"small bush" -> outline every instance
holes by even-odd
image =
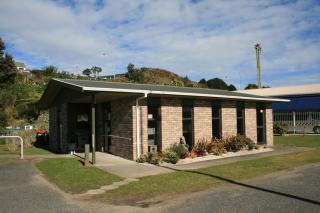
[[[214,138],[215,139],[211,139],[213,140],[208,144],[207,149],[208,152],[218,156],[223,154],[227,152],[227,151],[225,147],[225,141],[224,139],[220,139]]]
[[[14,139],[6,139],[6,145],[7,149],[11,152],[16,152],[20,147],[20,142]]]
[[[143,163],[147,162],[151,164],[160,165],[158,164],[162,161],[162,157],[161,154],[157,153],[152,153],[150,152],[146,154],[143,154],[135,161],[139,163]]]
[[[172,151],[168,151],[164,153],[163,160],[168,163],[176,164],[179,160],[179,157],[177,153]]]
[[[253,142],[251,142],[247,145],[248,149],[249,150],[253,150],[255,148],[256,144]]]
[[[144,154],[140,155],[140,156],[136,161],[139,163],[143,163],[147,162],[148,158],[148,155]]]
[[[156,153],[148,153],[147,162],[151,164],[158,165],[159,165],[162,160],[162,158],[160,154]]]
[[[207,151],[208,141],[204,139],[200,140],[194,145],[194,146],[192,150],[192,152],[196,153],[196,154],[198,157],[202,156],[206,156],[208,152]]]
[[[260,149],[260,145],[256,144],[255,143],[255,147],[253,147],[257,150]]]
[[[184,158],[186,157],[188,152],[188,148],[185,145],[181,144],[174,144],[168,149],[171,151],[176,153],[178,157],[183,159]]]
[[[288,132],[288,125],[285,123],[274,123],[273,130],[274,134],[284,135],[285,134]]]

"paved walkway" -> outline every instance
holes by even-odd
[[[313,148],[299,147],[293,147],[275,146],[273,151],[255,154],[250,155],[246,155],[221,159],[217,159],[205,161],[191,163],[178,165],[179,164],[166,164],[164,165],[165,167],[174,169],[179,170],[190,170],[212,166],[221,165],[231,163],[242,160],[250,160],[262,158],[266,157],[279,155],[292,153],[297,152],[313,150]]]
[[[101,169],[122,177],[127,178],[138,178],[146,176],[161,174],[166,173],[173,172],[173,170],[145,163],[143,164],[139,163],[129,160],[113,155],[106,153],[96,152],[96,166]],[[75,154],[82,157],[85,155],[82,153],[80,154]],[[90,154],[90,158],[91,160],[91,156]]]

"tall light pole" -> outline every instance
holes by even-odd
[[[262,84],[261,71],[260,59],[261,51],[262,49],[260,44],[258,42],[255,46],[256,54],[257,70],[257,80],[258,88],[262,88]]]

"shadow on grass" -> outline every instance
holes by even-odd
[[[33,146],[39,149],[47,150],[48,151],[54,154],[62,154],[51,149],[50,148],[48,143],[38,142],[40,141],[35,141],[33,144]]]
[[[265,192],[294,199],[309,203],[317,205],[320,205],[320,202],[306,198],[290,194],[277,191],[252,185],[251,185],[237,181],[223,177],[215,175],[204,173],[193,170],[183,170],[175,169],[168,167],[162,166],[169,169],[174,170],[178,172],[185,172],[203,175],[218,179],[219,180],[224,181],[224,182],[240,186],[248,188]]]

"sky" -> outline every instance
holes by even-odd
[[[24,62],[29,68],[40,68],[50,65],[55,65],[60,69],[80,74],[86,67],[99,66],[103,69],[101,75],[106,75],[125,72],[129,62],[138,67],[154,67],[166,69],[196,81],[202,78],[209,79],[218,77],[234,85],[238,88],[243,88],[249,83],[256,83],[256,59],[254,45],[259,42],[262,47],[261,63],[263,84],[273,87],[280,86],[320,83],[320,0],[283,1],[267,0],[220,0],[58,0],[50,1],[42,0],[0,0],[0,36],[6,43],[7,51],[18,61]]]

